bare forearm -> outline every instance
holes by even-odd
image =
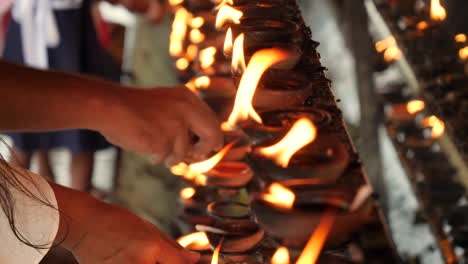
[[[112,108],[112,104],[117,101],[117,96],[120,87],[111,83],[92,78],[52,71],[40,71],[0,61],[0,81],[3,99],[0,105],[0,131],[37,131],[82,128],[95,129],[96,123]]]

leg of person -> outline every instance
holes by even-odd
[[[35,153],[38,159],[39,171],[39,175],[40,175],[51,181],[55,182],[55,176],[51,167],[51,162],[49,158],[49,152],[46,150],[40,150]]]
[[[92,186],[91,181],[94,164],[94,152],[82,152],[78,153],[73,153],[71,161],[71,171],[72,183],[71,187],[77,190],[83,191],[87,192],[90,191]]]

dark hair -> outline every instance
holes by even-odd
[[[30,174],[12,167],[4,158],[0,153],[0,205],[8,221],[10,227],[16,237],[23,243],[36,249],[47,249],[59,245],[60,243],[54,245],[44,244],[34,244],[28,240],[16,226],[15,210],[14,205],[15,200],[11,192],[12,188],[24,193],[28,197],[36,202],[54,209],[58,210],[47,198],[44,192],[40,188],[36,187],[36,190],[31,190],[22,183],[25,181],[34,183]],[[3,139],[0,139],[0,142],[9,149],[12,154],[12,159],[15,159],[15,156]],[[31,186],[38,186],[35,184],[31,184]],[[18,178],[22,176],[22,179]]]

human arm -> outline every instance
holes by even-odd
[[[109,2],[115,4],[120,4],[124,6],[131,11],[143,14],[151,21],[155,23],[161,22],[167,12],[168,7],[166,0],[106,0]]]
[[[168,157],[175,161],[180,161],[187,157],[202,157],[222,145],[222,134],[215,116],[207,106],[183,87],[173,88],[144,89],[130,88],[94,78],[58,72],[36,70],[0,61],[0,81],[3,99],[0,105],[0,131],[43,131],[80,128],[98,131],[113,143],[127,149],[157,156],[157,161],[162,161]],[[199,142],[193,146],[190,139],[192,135],[198,136]]]

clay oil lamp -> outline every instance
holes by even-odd
[[[332,116],[330,112],[321,107],[294,107],[278,110],[263,110],[258,112],[262,122],[261,124],[251,121],[244,122],[242,125],[242,129],[249,135],[254,145],[273,139],[284,136],[291,128],[295,122],[302,118],[306,118],[313,122],[320,130],[326,130],[332,121]]]
[[[340,245],[350,239],[351,235],[361,229],[364,225],[370,221],[373,210],[370,196],[372,192],[369,186],[360,188],[355,196],[349,189],[342,186],[322,184],[286,184],[274,183],[268,187],[266,192],[258,194],[253,200],[251,204],[252,211],[256,217],[260,226],[271,236],[281,241],[283,245],[293,248],[302,247],[307,243],[311,234],[320,230],[321,220],[324,214],[332,212],[334,220],[334,224],[331,228],[329,238],[326,243],[326,247],[335,247]]]
[[[395,127],[390,126],[388,129],[390,136],[395,139],[402,144],[409,148],[416,147],[429,147],[433,145],[437,139],[438,139],[444,134],[445,128],[445,124],[439,119],[435,116],[430,116],[423,118],[417,118],[416,123],[408,123],[404,125],[400,125]]]
[[[425,108],[425,102],[421,100],[412,100],[412,101],[401,103],[391,105],[387,105],[385,108],[386,117],[390,122],[399,124],[400,123],[413,123],[419,113],[420,114]]]
[[[240,161],[222,161],[207,173],[207,183],[211,186],[218,187],[218,188],[237,189],[242,188],[248,184],[252,178],[254,174],[252,170],[248,164]]]
[[[185,222],[189,224],[194,225],[200,224],[209,225],[213,223],[214,219],[210,216],[206,214],[206,208],[207,204],[217,198],[217,193],[215,189],[209,187],[201,186],[197,186],[195,187],[187,187],[181,190],[179,196],[180,209],[179,218]]]
[[[195,229],[206,232],[211,244],[214,245],[219,244],[222,239],[223,241],[223,246],[221,250],[222,253],[245,253],[250,251],[256,247],[262,240],[264,236],[264,231],[259,228],[257,224],[250,220],[250,210],[248,206],[244,204],[230,201],[218,201],[211,203],[208,207],[208,213],[217,220],[215,224],[211,226],[197,225]],[[244,256],[249,254],[239,254]]]
[[[320,179],[330,181],[335,181],[340,177],[348,165],[350,159],[348,150],[344,144],[337,138],[331,135],[323,135],[317,138],[317,128],[308,118],[300,118],[294,124],[286,135],[279,142],[278,139],[265,141],[255,145],[253,150],[249,157],[255,167],[267,175],[268,178],[277,181],[281,181],[293,178],[302,179]]]

